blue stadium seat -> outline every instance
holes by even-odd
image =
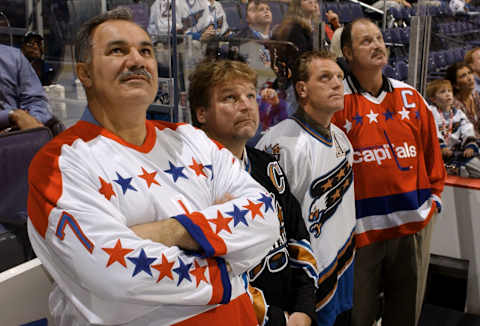
[[[351,3],[350,6],[352,10],[353,15],[353,19],[355,19],[359,18],[364,17],[363,11],[361,6],[360,5],[360,4],[355,3]]]
[[[402,81],[406,81],[408,77],[408,66],[406,62],[404,61],[397,61],[396,66],[395,66],[398,73],[398,79]]]
[[[387,30],[383,31],[383,36],[385,44],[386,43],[390,43],[390,45],[393,41],[392,40],[391,30],[389,29],[385,29]]]
[[[388,64],[384,67],[383,72],[387,77],[396,79],[397,77],[396,71],[395,71],[394,67]]]
[[[270,7],[272,12],[272,26],[279,24],[280,24],[283,18],[283,12],[281,7],[281,3],[277,2],[269,2]]]
[[[227,22],[230,28],[231,29],[235,31],[239,30],[245,26],[246,26],[246,22],[245,21],[240,15],[239,7],[238,7],[237,3],[233,2],[224,2],[222,4],[227,20]]]
[[[0,154],[2,165],[0,172],[1,187],[0,208],[0,225],[2,225],[0,236],[0,240],[10,240],[8,241],[0,241],[1,245],[0,252],[0,271],[10,268],[19,263],[33,258],[33,253],[30,246],[26,232],[28,184],[27,180],[28,168],[32,159],[38,150],[47,142],[52,138],[50,130],[44,127],[22,131],[18,131],[0,135]]]
[[[400,28],[394,28],[390,30],[391,38],[393,43],[401,44],[402,42],[400,31]]]

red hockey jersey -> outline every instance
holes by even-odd
[[[403,236],[417,232],[427,225],[431,216],[440,205],[440,196],[444,186],[445,172],[437,136],[434,118],[423,97],[412,87],[402,82],[385,78],[380,94],[375,97],[362,90],[352,76],[347,76],[344,82],[345,90],[345,109],[336,113],[332,122],[343,129],[354,147],[354,168],[357,229],[357,246],[362,247],[375,242]]]

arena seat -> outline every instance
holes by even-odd
[[[272,14],[272,26],[279,24],[280,24],[283,18],[283,14],[282,5],[280,2],[269,2]]]
[[[245,21],[240,15],[240,11],[238,6],[237,3],[233,2],[224,2],[222,4],[227,20],[227,22],[231,30],[236,31],[237,31],[246,26],[246,22]]]
[[[0,272],[29,259],[33,258],[33,252],[31,251],[26,232],[27,208],[28,184],[27,177],[29,164],[36,153],[42,146],[52,138],[50,129],[43,127],[33,129],[8,133],[0,135],[0,157],[4,158],[0,162],[1,197],[0,198],[0,224],[3,225],[3,233],[0,233],[1,240],[0,251]]]

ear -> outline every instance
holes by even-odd
[[[89,68],[87,63],[77,63],[76,66],[76,72],[79,79],[85,88],[88,88],[92,86],[92,80],[90,76]]]
[[[305,99],[306,98],[308,94],[306,86],[304,81],[300,81],[296,83],[295,87],[298,95],[301,99]]]
[[[353,58],[353,56],[352,49],[350,47],[346,46],[345,45],[342,49],[342,52],[344,56],[347,60],[349,62],[351,62]]]
[[[196,117],[198,122],[203,125],[205,124],[207,120],[206,116],[207,110],[205,107],[201,106],[202,107],[198,107],[195,111]]]

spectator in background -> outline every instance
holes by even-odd
[[[422,306],[430,255],[430,241],[434,215],[441,210],[441,195],[444,185],[445,171],[433,116],[422,96],[412,87],[402,82],[385,77],[382,72],[388,61],[387,50],[380,29],[368,18],[360,18],[345,26],[341,38],[343,54],[351,69],[344,80],[345,90],[345,109],[335,113],[332,122],[344,129],[353,146],[355,160],[353,166],[354,171],[357,227],[356,231],[357,251],[355,267],[354,300],[352,316],[353,326],[372,325],[379,314],[378,294],[384,292],[384,303],[382,315],[382,324],[392,326],[417,325]]]
[[[176,22],[177,33],[191,35],[194,40],[206,41],[214,37],[224,36],[228,32],[229,28],[223,8],[220,2],[213,0],[187,0],[176,2]],[[171,0],[156,0],[152,5],[148,28],[147,30],[154,40],[158,40],[159,35],[161,40],[165,40],[169,32],[168,27],[172,25],[171,14]]]
[[[247,141],[255,134],[259,120],[256,96],[256,73],[245,63],[227,60],[221,60],[200,63],[190,77],[190,97],[192,121],[195,126],[205,131],[209,136],[227,147],[238,160],[246,171],[258,182],[274,195],[277,205],[278,216],[280,224],[280,237],[261,263],[250,270],[247,275],[250,284],[249,291],[254,298],[254,304],[259,324],[276,326],[289,325],[308,325],[315,319],[314,304],[314,292],[316,262],[310,247],[309,237],[298,202],[290,192],[288,182],[276,159],[272,156],[246,145]]]
[[[234,35],[235,37],[242,38],[252,39],[267,40],[271,38],[271,33],[272,13],[269,5],[267,1],[263,0],[250,0],[247,5],[246,16],[246,20],[247,26]]]
[[[455,165],[455,169],[454,174],[458,174],[458,170],[463,171],[461,166],[465,166],[465,176],[476,178],[480,178],[480,159],[475,156],[479,153],[479,149],[473,125],[466,116],[462,110],[456,109],[453,105],[454,96],[451,83],[447,80],[434,80],[428,84],[426,89],[427,97],[433,104],[431,107],[437,126],[440,132],[439,137],[440,146],[442,150],[442,155],[445,163],[448,164],[447,171],[453,172],[449,168],[450,165]]]
[[[462,110],[473,124],[475,128],[476,135],[480,136],[480,94],[475,89],[475,82],[473,72],[471,68],[463,61],[452,64],[446,71],[446,79],[448,79],[453,86],[454,96],[455,96],[453,106],[458,109]]]
[[[21,50],[24,55],[28,60],[34,69],[41,82],[43,86],[47,86],[53,83],[53,79],[55,78],[55,72],[53,66],[45,62],[43,58],[43,38],[40,34],[29,32],[24,37],[22,45]]]
[[[466,52],[464,59],[464,60],[469,66],[472,70],[474,74],[475,84],[475,89],[479,94],[480,92],[480,47],[476,47]]]
[[[35,71],[20,50],[15,48],[0,44],[0,129],[11,128],[17,128],[21,130],[29,129],[42,126],[50,120],[52,116],[49,110],[46,96],[39,79]]]

